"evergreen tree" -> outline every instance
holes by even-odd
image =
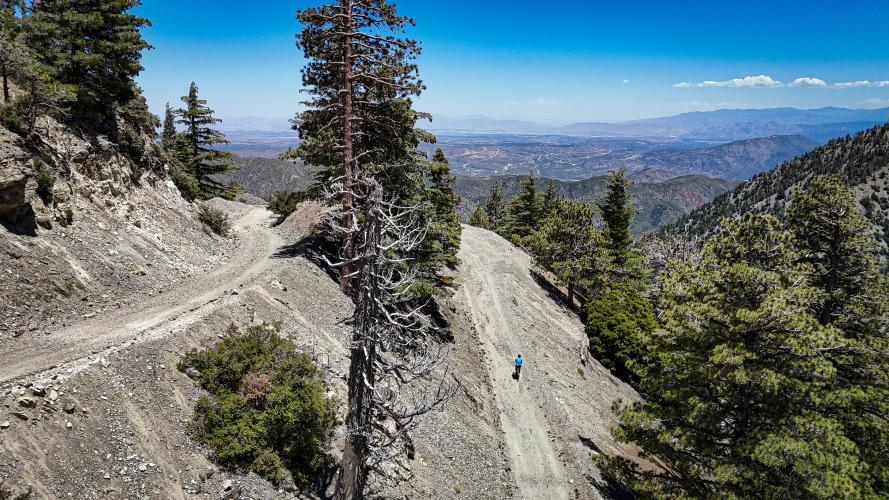
[[[140,29],[151,25],[148,20],[129,12],[141,3],[137,0],[43,0],[34,3],[26,24],[28,45],[34,49],[43,64],[51,70],[52,77],[66,86],[76,98],[75,114],[84,124],[94,119],[100,128],[114,130],[113,114],[117,109],[138,95],[133,80],[141,70],[141,52],[152,47],[141,37]]]
[[[648,348],[651,342],[651,338],[658,326],[651,303],[633,282],[610,282],[600,290],[595,291],[593,298],[585,305],[586,315],[585,322],[590,354],[618,377],[634,386],[639,386],[640,375],[644,370],[650,354]]]
[[[484,207],[489,223],[489,229],[497,231],[502,224],[505,213],[505,205],[502,192],[502,188],[499,183],[495,183],[492,187]]]
[[[297,44],[308,61],[302,72],[302,81],[310,97],[304,104],[307,109],[293,120],[294,128],[299,131],[300,144],[295,154],[307,164],[318,166],[316,193],[337,181],[343,184],[344,226],[351,226],[352,184],[356,172],[375,170],[384,186],[384,195],[407,205],[422,202],[424,164],[416,148],[420,142],[431,142],[435,138],[415,126],[417,121],[430,115],[413,111],[411,98],[419,95],[424,88],[414,61],[420,52],[419,43],[401,36],[414,20],[398,14],[394,5],[386,0],[339,0],[319,7],[307,8],[296,13],[304,28],[297,36]],[[343,236],[341,255],[346,259],[341,275],[341,287],[348,292],[353,243],[349,232]]]
[[[225,161],[235,157],[232,153],[213,149],[214,145],[228,143],[223,133],[213,128],[220,120],[214,117],[214,111],[207,106],[206,100],[200,99],[198,93],[198,86],[192,81],[187,95],[180,97],[186,108],[176,110],[176,123],[182,126],[181,140],[176,142],[176,158],[188,173],[196,179],[199,185],[201,196],[207,198],[221,194],[222,189],[210,180],[208,176],[231,171],[234,167]]]
[[[457,206],[460,202],[460,197],[455,193],[453,185],[456,178],[451,174],[449,163],[442,150],[438,148],[434,153],[429,169],[429,187],[426,191],[426,199],[433,209],[432,224],[426,238],[436,247],[433,256],[433,262],[442,263],[452,267],[459,263],[456,255],[459,249],[461,231],[460,220],[457,210]]]
[[[633,257],[631,247],[632,243],[631,226],[634,209],[632,205],[632,197],[628,192],[629,181],[626,177],[626,169],[621,169],[610,173],[606,196],[598,203],[598,207],[601,212],[604,223],[606,245],[616,272],[620,272],[630,264]]]
[[[531,243],[533,253],[542,266],[552,271],[568,289],[569,303],[573,304],[575,289],[579,287],[592,288],[599,286],[607,264],[603,251],[603,241],[601,233],[596,229],[594,222],[595,217],[593,211],[585,204],[563,199],[557,199],[552,214],[543,223],[541,228],[534,233]]]
[[[434,294],[446,292],[446,279],[443,273],[445,267],[454,267],[460,262],[456,255],[459,248],[461,231],[460,220],[455,208],[460,201],[453,189],[454,176],[450,174],[449,164],[442,150],[437,148],[429,165],[428,188],[425,192],[425,199],[419,212],[422,223],[427,227],[425,239],[407,257],[416,262],[417,276],[414,286],[414,292],[423,303]]]
[[[487,213],[481,205],[475,207],[469,218],[468,223],[469,225],[485,229],[490,229],[491,224]]]
[[[547,188],[540,203],[541,211],[540,218],[544,219],[550,215],[555,208],[559,198],[559,195],[556,189],[555,180],[549,179],[547,183]]]
[[[517,235],[523,243],[537,227],[540,220],[541,209],[538,195],[536,178],[532,172],[521,183],[518,194],[511,200],[509,208],[510,224],[509,232],[513,235]]]
[[[20,15],[24,13],[26,6],[24,0],[0,0],[0,77],[2,77],[3,97],[3,102],[7,104],[10,100],[9,81],[13,71],[13,60],[20,49],[21,42],[20,38],[21,26],[21,19]]]
[[[654,358],[640,382],[645,401],[616,409],[621,424],[615,435],[621,440],[636,442],[645,452],[665,461],[660,471],[644,471],[624,460],[613,459],[606,465],[643,494],[655,496],[781,498],[867,497],[876,494],[866,483],[867,469],[856,446],[844,431],[842,421],[824,410],[829,389],[838,375],[827,351],[835,347],[836,328],[822,325],[810,310],[819,301],[819,291],[809,284],[810,266],[800,263],[789,236],[774,217],[748,215],[739,220],[724,219],[722,230],[705,244],[702,263],[677,267],[665,280],[663,331],[652,337]]]
[[[889,421],[885,418],[889,413],[889,341],[886,333],[889,314],[889,290],[885,276],[880,272],[876,257],[879,246],[870,231],[870,224],[859,211],[854,195],[840,179],[832,175],[814,178],[810,189],[797,191],[787,212],[788,225],[803,261],[813,266],[812,283],[822,292],[812,310],[822,324],[835,326],[843,334],[834,341],[837,348],[826,351],[837,370],[837,378],[831,389],[832,413],[838,416],[845,430],[861,451],[869,467],[868,481],[876,491],[889,492]]]
[[[165,149],[169,151],[174,149],[177,133],[175,122],[175,117],[174,110],[170,107],[169,103],[166,103],[162,135],[162,143]]]

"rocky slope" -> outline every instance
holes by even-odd
[[[4,151],[0,163],[0,291],[0,340],[24,336],[41,336],[52,330],[101,313],[107,313],[161,292],[174,283],[218,266],[231,252],[231,243],[209,236],[195,217],[194,208],[183,200],[150,153],[137,164],[104,138],[76,134],[50,119],[41,118],[39,142],[27,150],[19,137],[0,127],[0,150]],[[50,181],[42,180],[43,188],[38,184],[40,170]]]
[[[215,340],[229,324],[245,325],[277,320],[324,369],[328,389],[344,409],[349,329],[345,323],[352,306],[328,275],[296,251],[294,244],[306,236],[323,211],[318,205],[304,205],[281,225],[271,228],[272,217],[264,208],[214,199],[213,206],[230,214],[235,226],[231,240],[202,239],[167,248],[186,257],[219,255],[213,263],[194,259],[194,274],[174,267],[151,251],[145,273],[164,286],[126,287],[110,278],[109,306],[94,300],[104,284],[83,278],[86,301],[57,299],[55,304],[75,302],[90,313],[65,316],[65,320],[47,324],[35,313],[36,330],[5,337],[0,347],[0,475],[16,487],[32,486],[37,498],[292,498],[298,495],[286,482],[277,488],[251,474],[218,468],[208,459],[210,451],[192,441],[188,427],[199,388],[174,367],[186,350]],[[609,405],[614,398],[634,399],[635,393],[592,360],[582,360],[583,327],[574,314],[561,305],[552,289],[534,273],[529,257],[493,233],[467,227],[454,297],[442,304],[455,340],[447,345],[450,369],[462,389],[442,410],[427,416],[413,436],[416,452],[413,460],[401,459],[391,469],[406,480],[397,486],[377,484],[377,492],[384,497],[437,498],[509,498],[553,492],[564,498],[600,498],[603,484],[589,458],[592,453],[611,452],[633,457],[634,451],[615,444],[607,431],[613,420]],[[104,209],[86,207],[64,231],[80,239],[100,222],[109,229],[96,231],[110,238],[117,232],[116,249],[142,242],[140,232],[129,232],[125,216],[113,225]],[[162,205],[169,198],[161,184],[152,194],[135,191],[127,195],[141,207],[183,219],[158,221],[168,226],[161,239],[192,232],[188,209]],[[103,241],[90,253],[83,253],[75,262],[92,276],[103,267],[125,269],[132,265],[122,252],[109,256]],[[66,252],[75,239],[40,229],[30,244],[42,246],[44,239]],[[510,360],[519,349],[529,362],[520,383],[509,378]],[[29,269],[16,268],[17,282],[37,281],[44,266],[38,261]],[[26,236],[3,234],[22,245]],[[333,444],[334,454],[343,439],[339,434]]]
[[[792,190],[806,186],[816,175],[835,174],[844,179],[854,190],[865,214],[872,223],[875,233],[885,246],[889,244],[889,142],[889,123],[854,135],[836,139],[806,154],[787,162],[768,172],[760,174],[698,208],[672,225],[664,229],[665,232],[695,237],[705,235],[715,228],[721,217],[735,215],[749,211],[781,214]]]

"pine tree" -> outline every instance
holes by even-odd
[[[517,235],[524,242],[537,227],[540,220],[541,208],[537,188],[537,181],[532,171],[521,183],[518,194],[512,199],[509,206],[510,226],[509,230],[512,235]]]
[[[559,198],[559,195],[556,189],[555,180],[549,179],[547,183],[547,188],[540,203],[541,211],[540,218],[544,219],[550,215],[555,208]]]
[[[166,103],[162,135],[162,146],[169,151],[173,150],[175,144],[177,133],[175,122],[175,117],[174,110],[170,107],[169,103]]]
[[[889,340],[886,335],[889,312],[889,289],[885,275],[880,272],[876,257],[879,246],[870,231],[870,224],[859,211],[853,192],[836,176],[823,176],[814,178],[810,189],[795,192],[787,213],[788,225],[803,261],[813,267],[812,284],[822,292],[813,308],[813,313],[822,324],[836,327],[842,335],[834,341],[838,348],[827,351],[838,373],[837,379],[831,388],[832,413],[838,415],[846,432],[857,445],[870,468],[868,481],[876,491],[889,491],[889,422],[885,417],[889,412],[889,358],[885,355],[889,350]]]
[[[197,85],[192,81],[187,95],[180,97],[186,108],[175,110],[176,123],[182,126],[181,139],[176,145],[176,157],[186,171],[198,181],[201,197],[208,198],[219,195],[223,189],[210,180],[208,176],[231,171],[234,167],[225,161],[234,157],[233,153],[212,149],[214,145],[228,143],[223,133],[211,127],[222,121],[213,116],[215,112],[207,106],[207,101],[199,98]]]
[[[589,351],[592,356],[618,377],[634,386],[639,386],[640,374],[644,373],[650,354],[648,350],[651,342],[651,338],[658,326],[651,303],[633,282],[610,282],[598,290],[594,290],[594,295],[585,306],[585,319],[586,333],[589,339]]]
[[[835,346],[836,328],[822,325],[811,311],[820,294],[807,280],[812,268],[801,262],[789,236],[775,217],[747,215],[739,220],[724,219],[720,232],[705,244],[702,263],[677,267],[664,281],[663,331],[652,337],[654,358],[640,382],[645,401],[616,409],[621,424],[615,435],[623,441],[632,441],[665,463],[659,471],[644,471],[624,460],[613,459],[606,465],[641,493],[654,496],[765,498],[792,498],[867,497],[875,493],[862,481],[868,472],[856,445],[844,431],[842,421],[825,410],[825,399],[838,373],[827,352]]]
[[[502,188],[499,183],[495,183],[491,188],[489,195],[485,203],[484,210],[489,221],[489,229],[496,231],[500,229],[505,215],[505,205],[502,192]]]
[[[24,0],[0,0],[0,77],[2,77],[3,95],[3,103],[10,103],[9,79],[13,71],[13,60],[21,44],[20,35],[22,24],[20,15],[24,14],[26,7]]]
[[[633,241],[630,228],[634,211],[632,204],[632,197],[628,192],[629,181],[626,177],[626,169],[621,169],[610,173],[606,196],[598,203],[598,207],[601,212],[604,223],[606,242],[615,271],[619,272],[624,269],[630,264],[633,257],[631,247]]]
[[[555,204],[552,215],[545,220],[539,230],[535,232],[531,240],[531,247],[537,261],[544,267],[552,271],[567,288],[569,303],[573,304],[576,287],[593,288],[601,284],[600,280],[607,265],[603,249],[603,241],[601,233],[596,229],[594,222],[595,217],[593,211],[584,204],[559,198]]]
[[[460,218],[457,212],[457,206],[460,202],[460,197],[456,195],[453,184],[456,178],[451,173],[448,161],[443,151],[439,147],[434,153],[429,169],[429,187],[426,191],[426,200],[433,208],[432,224],[426,238],[436,246],[432,261],[453,267],[459,262],[456,256],[459,249],[461,231]]]
[[[448,292],[445,276],[443,272],[446,267],[454,268],[460,262],[456,255],[459,248],[461,231],[460,220],[456,210],[459,199],[453,189],[454,176],[450,174],[449,164],[441,149],[436,149],[428,169],[429,173],[428,186],[419,212],[420,220],[427,228],[425,239],[406,257],[417,263],[417,278],[414,285],[414,292],[421,302],[427,302],[431,296]]]
[[[43,64],[51,70],[52,77],[68,87],[76,98],[75,114],[83,124],[95,120],[100,129],[114,129],[113,115],[117,108],[135,98],[137,94],[133,79],[141,72],[141,52],[152,47],[141,36],[140,29],[151,25],[148,20],[129,12],[141,3],[137,0],[43,0],[33,3],[33,10],[26,23],[28,45],[34,49]]]
[[[475,207],[469,218],[468,224],[472,226],[477,227],[484,229],[490,229],[491,224],[487,214],[481,205]]]
[[[430,116],[413,110],[411,98],[420,94],[424,87],[418,76],[418,68],[413,62],[420,53],[419,43],[399,36],[415,21],[398,14],[394,5],[384,0],[339,0],[319,7],[300,10],[297,15],[304,27],[297,37],[297,44],[309,61],[302,73],[303,84],[311,98],[303,103],[308,108],[293,120],[301,141],[296,153],[305,163],[319,166],[315,191],[330,187],[336,179],[344,185],[342,200],[345,218],[352,214],[351,184],[357,172],[373,169],[383,184],[386,197],[411,205],[422,200],[424,162],[416,149],[420,142],[430,142],[435,138],[415,127],[417,120]],[[345,233],[341,252],[345,262],[341,275],[341,287],[348,292],[352,248],[351,233]],[[353,221],[343,220],[343,226],[351,226]]]

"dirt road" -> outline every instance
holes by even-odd
[[[529,299],[509,293],[528,288],[516,286],[514,260],[505,255],[495,235],[475,228],[465,227],[460,255],[464,280],[463,293],[490,361],[488,367],[501,415],[501,425],[510,450],[514,477],[523,498],[569,499],[568,480],[564,468],[551,441],[549,425],[537,402],[535,393],[545,381],[534,365],[543,357],[536,357],[531,338],[524,335],[528,326],[525,316],[508,311],[503,302],[509,301],[516,305],[519,299]],[[520,381],[512,379],[513,366],[512,361],[517,353],[522,353],[528,361],[524,367]]]
[[[239,239],[238,251],[228,262],[209,273],[195,278],[128,308],[106,311],[69,327],[11,345],[0,345],[0,388],[12,381],[53,368],[54,373],[64,375],[76,372],[95,360],[96,356],[106,350],[121,348],[134,341],[141,341],[162,336],[197,321],[218,306],[222,297],[261,274],[270,264],[270,256],[282,246],[282,239],[268,227],[273,214],[262,207],[250,207],[233,225],[233,236]]]

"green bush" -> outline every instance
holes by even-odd
[[[13,98],[11,102],[6,104],[0,104],[0,123],[9,130],[23,137],[29,134],[29,130],[28,109],[30,105],[30,98],[23,96]]]
[[[30,488],[25,492],[19,493],[18,494],[14,493],[10,490],[5,487],[5,481],[0,477],[0,500],[30,500],[32,496],[32,492]]]
[[[52,200],[53,192],[53,187],[55,180],[55,172],[43,162],[36,157],[33,161],[34,168],[36,173],[35,178],[37,185],[36,193],[44,202],[48,203]]]
[[[279,219],[282,220],[286,218],[298,208],[298,205],[306,199],[306,195],[303,193],[284,191],[279,191],[274,193],[268,205],[268,209],[279,216]]]
[[[230,223],[228,215],[219,210],[212,208],[205,204],[198,204],[198,219],[208,228],[213,232],[221,236],[227,236],[230,230]]]
[[[196,200],[201,194],[200,185],[197,179],[189,172],[177,163],[171,163],[169,173],[170,177],[184,198],[191,201]]]
[[[214,449],[216,460],[221,464],[248,469],[277,484],[284,478],[284,469],[289,470],[298,486],[304,487],[331,465],[331,460],[325,451],[336,423],[333,400],[325,398],[321,374],[308,355],[297,352],[295,344],[280,335],[280,325],[263,324],[249,327],[243,333],[235,325],[230,326],[218,344],[206,350],[192,350],[180,361],[178,368],[199,383],[209,394],[196,401],[194,427],[196,439]]]
[[[231,181],[224,189],[220,194],[221,198],[231,201],[235,199],[239,194],[245,191],[244,186],[236,181]]]

